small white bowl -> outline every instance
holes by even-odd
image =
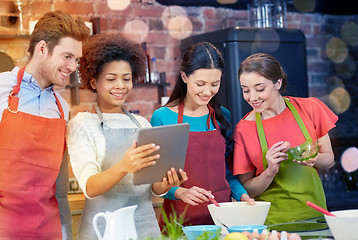
[[[350,210],[332,211],[331,213],[335,215],[335,218],[334,216],[330,216],[324,215],[327,223],[332,234],[335,239],[336,240],[353,240],[358,239],[358,209],[354,209],[356,210]]]

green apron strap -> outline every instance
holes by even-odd
[[[256,111],[255,115],[256,125],[259,137],[261,147],[262,151],[263,159],[263,163],[264,169],[266,169],[268,165],[267,161],[265,156],[268,150],[268,146],[265,135],[262,122],[260,113],[257,113]]]
[[[305,137],[306,141],[308,141],[312,143],[313,141],[307,129],[298,113],[296,109],[293,105],[288,99],[284,98],[283,98],[286,104],[292,113],[301,130]]]

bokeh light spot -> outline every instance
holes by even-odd
[[[358,46],[358,24],[353,21],[351,21],[349,20],[344,23],[341,28],[341,36],[347,45],[352,46]]]
[[[147,24],[140,20],[132,20],[134,21],[127,22],[124,28],[124,34],[129,38],[139,43],[144,41],[148,34],[149,29]]]
[[[351,101],[350,95],[349,94],[345,89],[341,87],[338,87],[332,91],[329,96],[328,101],[329,99],[329,104],[332,109],[335,113],[340,114],[344,112],[349,108]]]
[[[239,0],[216,0],[218,3],[223,4],[233,4],[237,2]]]
[[[191,35],[193,28],[191,21],[186,17],[181,16],[177,16],[177,17],[172,18],[169,20],[168,27],[169,34],[174,38],[179,39],[179,40],[182,39],[189,37]]]
[[[174,6],[170,6],[166,8],[165,8],[162,14],[161,18],[164,25],[165,26],[167,26],[169,22],[170,19],[179,16],[186,17],[188,16],[186,11],[183,7],[172,5]]]
[[[339,38],[335,37],[332,37],[328,42],[326,46],[326,53],[329,59],[332,61],[336,63],[341,63],[347,58],[348,54],[348,50],[347,46],[344,42],[344,41]]]
[[[107,0],[107,4],[110,9],[113,10],[124,10],[130,5],[131,1],[132,0]]]
[[[358,168],[358,149],[355,147],[349,147],[351,148],[347,148],[343,153],[341,157],[341,164],[343,169],[347,172],[353,172],[357,170]]]
[[[252,45],[252,49],[251,50],[255,52],[258,51],[270,52],[274,52],[279,48],[280,44],[280,38],[277,32],[273,29],[266,29],[264,30],[259,30],[256,35],[255,38],[255,44]]]

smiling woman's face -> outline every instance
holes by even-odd
[[[194,105],[202,106],[206,106],[212,98],[218,93],[220,86],[220,81],[222,73],[221,70],[213,68],[214,69],[199,69],[193,72],[191,75],[187,76],[182,72],[182,77],[183,81],[187,83],[187,90],[186,99],[190,101]]]
[[[91,85],[93,89],[96,89],[97,95],[97,101],[98,105],[102,112],[107,113],[115,113],[119,112],[122,113],[122,107],[131,92],[133,88],[132,71],[129,63],[125,61],[121,60],[122,61],[113,61],[105,64],[102,70],[97,79],[91,79]]]
[[[256,112],[262,113],[263,112],[270,109],[275,104],[277,100],[279,95],[278,91],[281,86],[281,80],[279,80],[275,83],[272,81],[254,72],[244,73],[240,75],[240,82],[244,99],[247,101],[254,110]]]

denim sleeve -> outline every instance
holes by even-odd
[[[173,187],[162,197],[164,198],[172,200],[180,200],[175,198],[175,194],[176,190],[180,187]]]
[[[238,176],[234,176],[230,170],[227,163],[226,164],[226,178],[229,184],[231,190],[231,194],[233,198],[237,201],[240,201],[241,196],[245,193],[247,194],[247,191],[246,191],[237,177]]]

